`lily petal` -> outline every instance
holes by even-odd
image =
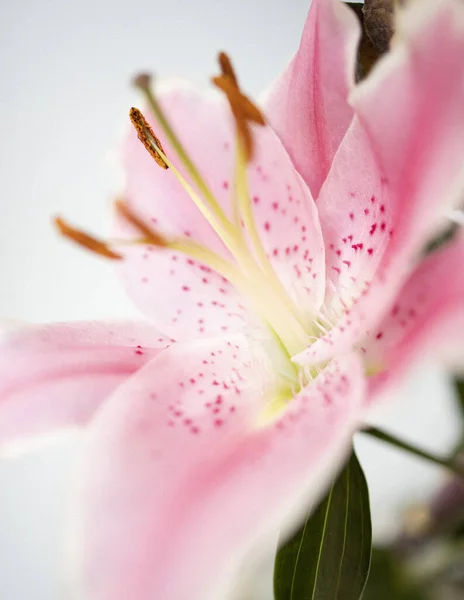
[[[299,50],[284,72],[273,85],[264,103],[266,115],[282,140],[299,171],[311,189],[313,196],[317,199],[320,188],[328,173],[335,153],[352,119],[353,111],[348,102],[348,94],[354,83],[356,53],[360,32],[357,20],[352,11],[338,0],[313,0],[305,26]]]
[[[385,184],[368,136],[356,118],[350,127],[337,153],[329,175],[320,193],[318,208],[326,246],[327,290],[324,304],[332,309],[334,313],[341,312],[357,298],[376,274],[391,240],[391,234],[396,223],[392,205],[395,201]]]
[[[388,209],[393,211],[393,236],[384,259],[385,263],[395,262],[399,254],[409,256],[421,249],[424,243],[443,226],[444,216],[460,198],[464,183],[464,64],[461,59],[464,52],[464,7],[459,0],[426,0],[420,4],[413,3],[398,18],[396,42],[389,57],[365,84],[358,87],[352,97],[352,104],[371,141],[372,149],[378,160],[384,179],[381,183],[392,190],[385,195],[390,198]]]
[[[0,446],[33,435],[46,434],[58,429],[85,426],[113,390],[166,346],[170,341],[151,328],[139,323],[114,323],[77,322],[24,327],[4,333],[0,342]]]
[[[148,600],[154,598],[204,600],[225,597],[240,561],[263,534],[275,531],[276,524],[292,526],[309,504],[319,498],[349,451],[352,432],[359,423],[364,389],[364,377],[359,359],[353,355],[334,365],[294,399],[280,419],[270,424],[259,423],[263,407],[263,385],[269,375],[256,362],[243,341],[221,339],[179,344],[168,349],[120,388],[91,425],[75,524],[71,534],[76,590],[88,600]]]
[[[458,199],[464,183],[464,65],[464,8],[458,0],[425,0],[420,3],[412,2],[398,20],[397,38],[390,53],[352,95],[352,102],[357,114],[338,151],[318,204],[323,231],[327,247],[327,273],[331,282],[327,298],[340,307],[340,299],[351,309],[333,330],[302,356],[300,360],[322,360],[355,343],[385,314],[408,275],[419,252],[432,234],[446,223],[445,214]]]
[[[259,236],[272,264],[284,285],[302,306],[319,306],[323,299],[325,270],[322,235],[312,197],[278,138],[270,127],[254,127],[253,132],[255,144],[254,158],[248,169],[249,195]],[[161,330],[178,340],[184,340],[228,334],[242,330],[249,321],[243,298],[227,280],[209,267],[182,254],[161,248],[133,246],[122,250],[126,259],[119,264],[123,282],[132,299]],[[180,83],[160,85],[157,97],[174,130],[209,186],[225,214],[233,221],[233,196],[235,192],[235,128],[228,104],[219,93],[204,93]],[[165,236],[183,237],[201,244],[225,258],[232,259],[220,239],[179,183],[172,171],[159,169],[137,138],[135,132],[131,132],[124,146],[124,164],[127,178],[126,197],[131,207]],[[149,119],[169,158],[188,180],[189,177],[155,119]]]
[[[371,335],[366,343],[365,361],[375,369],[383,369],[382,373],[371,380],[371,390],[377,392],[386,385],[391,385],[411,366],[411,362],[430,355],[435,361],[439,358],[446,361],[451,368],[464,369],[464,357],[462,351],[462,341],[464,337],[464,271],[462,267],[464,263],[464,234],[460,233],[457,238],[422,261],[401,290],[393,307],[376,330]]]

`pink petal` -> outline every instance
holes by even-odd
[[[302,356],[301,360],[324,360],[337,350],[345,350],[355,343],[383,316],[404,282],[420,249],[438,227],[443,227],[445,211],[459,199],[464,165],[464,63],[461,59],[464,53],[464,6],[456,0],[427,0],[419,4],[414,2],[399,20],[397,39],[390,54],[352,96],[357,114],[338,151],[328,178],[321,192],[318,207],[327,248],[328,302],[336,310],[340,309],[341,301],[353,308],[330,333]]]
[[[353,13],[338,0],[313,0],[305,26],[299,50],[284,72],[270,90],[265,109],[272,125],[278,133],[294,162],[316,198],[329,170],[335,153],[351,121],[353,112],[347,101],[348,93],[354,81],[356,53],[359,36],[359,26]]]
[[[77,322],[38,326],[29,326],[3,335],[0,345],[0,445],[27,436],[48,433],[54,429],[85,425],[110,393],[123,381],[135,372],[170,342],[145,324],[131,323],[115,323]]]
[[[461,232],[456,239],[422,261],[401,290],[393,307],[376,330],[372,332],[366,344],[365,360],[368,365],[385,371],[371,381],[372,390],[377,391],[387,384],[391,384],[399,378],[409,366],[411,362],[430,355],[435,362],[440,357],[449,360],[454,368],[464,369],[463,341],[464,337],[464,236]]]
[[[260,237],[274,267],[286,287],[303,306],[321,304],[324,290],[324,260],[322,236],[313,200],[278,138],[269,127],[255,128],[256,156],[249,168],[250,197]],[[122,263],[121,272],[126,289],[137,305],[167,334],[181,340],[213,336],[242,330],[248,319],[245,302],[228,281],[204,265],[178,253],[140,246],[123,249],[127,259]],[[203,175],[226,214],[232,216],[232,195],[234,191],[234,127],[228,105],[222,97],[213,93],[205,94],[180,84],[164,88],[160,85],[159,100],[180,139]],[[131,130],[124,147],[124,163],[127,177],[126,196],[132,207],[157,229],[169,236],[181,236],[200,243],[225,257],[231,258],[218,237],[182,188],[171,171],[164,171],[157,166]],[[167,154],[182,172],[186,172],[155,122],[154,129],[161,138]]]
[[[396,46],[390,56],[364,85],[359,87],[353,95],[352,103],[371,141],[373,153],[377,156],[387,190],[386,196],[393,214],[393,237],[384,262],[389,262],[404,252],[410,253],[419,250],[425,241],[443,225],[436,217],[445,215],[448,208],[460,199],[464,165],[464,64],[461,59],[464,52],[464,7],[459,0],[427,0],[419,5],[414,2],[399,20]]]
[[[309,503],[317,500],[348,452],[352,433],[359,422],[364,385],[361,363],[354,355],[331,367],[293,400],[285,414],[274,424],[257,426],[266,374],[242,341],[211,340],[177,345],[166,351],[117,392],[92,425],[79,504],[76,508],[76,522],[71,538],[75,543],[73,562],[78,593],[88,600],[146,600],[154,598],[202,600],[224,598],[244,553],[254,547],[260,535],[294,523]]]
[[[326,247],[327,291],[324,305],[329,307],[329,314],[343,312],[344,305],[350,306],[374,277],[390,243],[392,230],[396,224],[392,207],[393,200],[390,191],[384,182],[374,153],[367,135],[356,119],[348,132],[337,153],[328,178],[323,186],[320,194],[318,206]]]

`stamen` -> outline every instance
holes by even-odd
[[[218,60],[222,74],[230,79],[238,89],[239,87],[238,80],[230,59],[225,52],[220,52],[218,56]]]
[[[123,258],[123,256],[115,252],[109,248],[108,244],[88,234],[69,225],[60,217],[55,217],[54,222],[60,233],[65,237],[71,240],[80,246],[85,248],[96,254],[112,260],[119,260]]]
[[[225,75],[213,77],[212,81],[220,90],[224,92],[227,98],[236,123],[237,130],[244,146],[246,159],[249,161],[253,158],[253,140],[249,124],[249,121],[262,126],[266,125],[264,117],[257,107],[245,96],[229,77]]]
[[[234,264],[221,257],[202,245],[187,239],[176,239],[168,242],[167,246],[169,249],[179,251],[196,260],[208,266],[224,277],[247,297],[253,296],[250,282]]]
[[[213,215],[211,210],[207,207],[191,185],[182,174],[167,157],[162,150],[158,149],[161,157],[174,175],[205,218],[225,244],[232,252],[231,240],[232,234],[230,227],[231,224],[223,213],[220,207],[221,215]],[[220,216],[220,223],[217,222],[215,216]]]
[[[160,141],[157,137],[141,112],[137,108],[132,107],[129,113],[130,119],[136,130],[138,135],[138,138],[159,166],[164,169],[168,169],[168,165],[163,159],[159,151],[160,150],[165,154]]]
[[[217,255],[207,248],[186,238],[168,239],[164,237],[133,212],[124,200],[116,200],[115,205],[117,212],[143,236],[135,240],[118,240],[118,244],[145,244],[163,247],[183,253],[210,267],[234,284],[239,289],[246,290],[248,283],[241,273],[233,264]]]
[[[253,139],[249,125],[249,121],[259,125],[264,126],[265,122],[264,116],[261,112],[245,94],[243,94],[239,86],[238,81],[230,59],[223,51],[218,56],[218,60],[222,75],[211,78],[214,85],[224,92],[227,98],[236,123],[237,130],[244,146],[247,161],[251,160],[253,153]]]
[[[161,148],[156,149],[162,159],[168,166],[184,189],[227,247],[236,258],[241,254],[241,249],[237,247],[236,233],[232,225],[222,210],[206,183],[201,176],[174,133],[155,97],[149,88],[150,78],[146,75],[139,75],[135,83],[142,88],[154,113],[184,166],[205,199],[208,203],[209,207],[205,205],[201,198],[182,174],[166,156]]]
[[[228,231],[230,223],[213,194],[189,156],[187,152],[171,127],[150,87],[151,83],[151,77],[147,74],[141,74],[134,79],[134,84],[141,89],[145,96],[147,101],[166,137],[197,188],[207,203],[224,230]],[[190,195],[190,191],[186,188],[192,189],[183,176],[176,170],[175,174],[186,190]],[[172,169],[174,168],[172,163],[167,158],[163,150],[158,146],[157,150],[166,164]],[[203,213],[205,208],[197,194],[192,198]],[[217,226],[213,226],[217,231]]]
[[[265,119],[262,113],[251,100],[240,91],[227,76],[222,75],[213,78],[212,80],[214,84],[226,94],[232,109],[234,113],[239,112],[241,117],[248,121],[250,121],[262,126],[266,125]]]
[[[125,220],[141,233],[143,237],[141,241],[150,245],[159,246],[163,247],[168,245],[167,241],[158,233],[151,228],[144,220],[137,216],[123,200],[116,200],[115,205],[117,211],[121,216]]]
[[[265,118],[260,110],[241,90],[234,70],[230,59],[223,51],[217,56],[221,71],[221,76],[214,77],[213,81],[227,96],[230,103],[239,108],[244,118],[260,125],[265,125]]]

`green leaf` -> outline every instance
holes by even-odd
[[[464,452],[464,380],[461,376],[461,378],[454,378],[454,387],[460,413],[461,413],[462,429],[461,438],[458,443],[455,449],[453,454],[456,456]]]
[[[358,600],[362,595],[369,574],[372,541],[369,499],[366,481],[362,470],[354,452],[343,471],[332,485],[327,496],[307,518],[301,527],[290,540],[280,547],[276,557],[274,576],[274,588],[275,600]]]
[[[463,416],[464,418],[464,379],[462,378],[456,378],[454,382],[456,392],[460,409]]]

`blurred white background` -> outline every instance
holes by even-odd
[[[215,55],[220,48],[231,53],[246,91],[255,94],[268,85],[296,50],[309,4],[308,0],[196,0],[79,0],[75,2],[52,0],[1,1],[0,6],[0,192],[0,271],[1,277],[0,318],[40,321],[135,315],[120,289],[110,266],[57,239],[50,224],[50,216],[58,212],[98,233],[108,228],[110,202],[119,182],[113,154],[126,123],[128,110],[138,99],[128,82],[135,71],[152,69],[160,76],[180,75],[204,84],[215,69]],[[79,442],[75,439],[53,443],[21,458],[0,460],[0,594],[3,600],[56,600],[65,598],[60,577],[60,547],[66,495]],[[376,536],[384,539],[393,532],[392,521],[406,504],[426,498],[444,477],[444,472],[371,441],[360,440],[359,449],[371,489]],[[452,395],[444,376],[432,368],[425,368],[409,382],[383,421],[413,441],[440,452],[452,448],[461,426],[455,414]]]

